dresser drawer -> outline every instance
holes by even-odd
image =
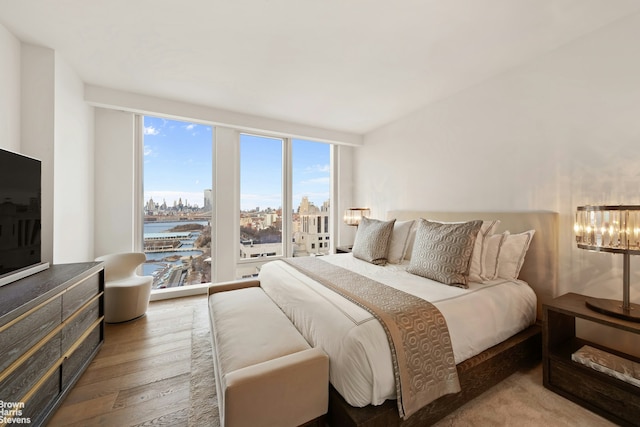
[[[84,365],[89,363],[92,360],[91,355],[102,343],[101,336],[101,325],[97,325],[93,330],[70,356],[69,358],[65,360],[62,366],[62,387],[63,389],[75,382],[84,371],[85,366]]]
[[[54,402],[60,397],[59,379],[60,373],[60,368],[58,367],[49,377],[45,378],[35,394],[30,399],[25,402],[24,408],[22,411],[22,417],[30,418],[31,423],[26,425],[38,426],[42,424]]]
[[[62,320],[64,321],[89,300],[100,292],[100,282],[98,274],[94,274],[76,285],[70,288],[63,294],[62,311]]]
[[[45,343],[11,372],[7,377],[0,382],[0,390],[2,390],[2,400],[9,402],[19,402],[36,384],[41,377],[54,365],[58,362],[61,356],[60,347],[60,334],[57,334]]]
[[[24,353],[25,349],[29,349],[60,324],[62,298],[58,297],[40,307],[31,314],[19,320],[2,331],[2,345],[0,345],[0,370],[4,370],[20,357]]]
[[[69,320],[68,324],[65,325],[62,331],[62,353],[65,353],[76,341],[100,316],[100,301],[97,297],[91,304],[87,306],[75,316]]]

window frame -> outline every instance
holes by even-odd
[[[290,138],[275,136],[264,133],[258,133],[252,132],[238,131],[238,156],[236,160],[238,174],[237,179],[238,185],[238,201],[236,205],[238,219],[240,218],[241,206],[241,196],[242,190],[241,186],[242,166],[241,151],[242,135],[247,135],[262,138],[274,139],[282,141],[281,170],[282,221],[282,255],[277,255],[265,257],[247,258],[239,258],[240,251],[238,246],[236,261],[236,265],[245,267],[248,265],[255,265],[257,269],[269,261],[288,257],[292,247],[289,241],[291,239],[285,239],[286,233],[290,233],[291,227],[290,222],[292,217],[288,209],[292,202],[288,199],[287,188],[290,187],[291,168],[288,162],[290,158]],[[237,245],[240,245],[240,226],[236,227],[236,239]]]
[[[287,188],[285,201],[287,208],[283,207],[283,227],[291,237],[293,214],[291,205],[293,188],[292,183],[292,148],[294,139],[329,145],[330,179],[329,197],[331,201],[329,227],[328,249],[331,254],[339,242],[340,224],[338,212],[343,197],[339,193],[339,176],[344,172],[340,162],[343,144],[311,136],[285,136],[281,133],[272,133],[236,126],[225,125],[214,121],[162,114],[154,112],[133,114],[135,127],[134,168],[135,173],[134,206],[134,227],[131,245],[135,251],[143,251],[144,195],[143,186],[144,116],[148,115],[198,123],[212,127],[213,164],[212,185],[214,204],[211,221],[212,228],[211,277],[212,283],[236,279],[239,260],[236,255],[239,251],[240,169],[240,134],[245,133],[287,140],[286,149],[282,151],[285,161],[283,171],[283,187]],[[156,300],[198,294],[206,291],[208,284],[158,290],[152,293],[151,300]],[[255,264],[258,268],[267,262],[285,257],[279,256],[258,261],[247,260],[242,262]],[[293,246],[291,239],[286,239],[285,253],[292,254]],[[226,183],[232,191],[219,191],[222,183]]]
[[[238,131],[238,156],[236,160],[237,168],[237,182],[241,181],[241,157],[240,152],[241,134],[281,140],[283,145],[282,150],[282,204],[282,222],[283,254],[274,256],[259,258],[247,258],[243,259],[239,257],[239,247],[236,251],[237,257],[236,265],[244,267],[255,265],[257,272],[265,263],[293,256],[293,243],[292,239],[293,221],[293,139],[315,143],[320,143],[329,145],[330,178],[329,193],[330,206],[329,225],[329,236],[334,235],[335,214],[334,203],[335,194],[333,185],[335,172],[334,149],[335,144],[322,141],[316,141],[311,139],[287,137],[261,132]],[[241,210],[240,196],[242,188],[238,188],[238,200],[237,207],[238,217]],[[236,231],[237,235],[236,243],[240,245],[240,229],[239,224]],[[330,246],[335,239],[329,239]]]
[[[212,168],[211,185],[212,195],[215,204],[216,194],[215,178],[216,174],[216,158],[215,154],[216,146],[215,132],[216,128],[215,124],[209,122],[178,117],[167,117],[162,115],[150,113],[135,113],[134,118],[134,172],[134,199],[133,203],[134,211],[134,228],[133,251],[144,253],[144,219],[145,215],[144,184],[144,117],[165,118],[170,120],[207,126],[211,128]],[[194,295],[205,292],[210,285],[207,283],[161,289],[151,289],[150,301]],[[216,282],[216,268],[213,262],[210,263],[212,284]],[[214,222],[215,216],[213,208],[210,220],[211,228],[211,239],[214,240]],[[215,256],[216,248],[212,243],[211,248],[211,259]],[[142,265],[137,270],[138,274],[142,274]]]

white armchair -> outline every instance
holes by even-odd
[[[108,254],[95,259],[104,263],[105,279],[105,322],[110,323],[118,323],[135,319],[144,315],[147,309],[153,280],[152,276],[141,276],[136,273],[137,267],[146,261],[146,257],[144,253],[131,252],[133,253],[124,253]]]

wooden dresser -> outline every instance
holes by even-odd
[[[0,404],[0,426],[18,424],[19,420],[6,420],[11,417],[21,419],[21,424],[38,425],[44,424],[84,371],[103,343],[104,337],[104,275],[102,263],[83,263],[54,265],[44,271],[4,286],[0,287]]]

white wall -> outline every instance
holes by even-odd
[[[93,116],[92,109],[84,101],[84,85],[75,73],[56,52],[47,48],[22,43],[20,70],[21,79],[20,126],[20,152],[42,160],[42,260],[52,263],[65,263],[93,260]]]
[[[0,147],[15,152],[20,152],[20,42],[0,24]]]
[[[42,261],[52,263],[54,259],[53,244],[54,179],[55,109],[55,53],[52,49],[25,44],[21,44],[21,103],[20,107],[21,125],[21,152],[41,160],[42,179],[41,254]]]
[[[95,173],[95,257],[110,253],[133,251],[135,247],[135,217],[134,189],[135,183],[134,167],[135,157],[135,118],[133,113],[95,107],[95,160],[93,164]]]
[[[559,295],[569,291],[620,299],[622,292],[622,259],[610,254],[595,254],[575,248],[572,232],[575,207],[586,204],[639,204],[640,200],[640,58],[636,44],[640,37],[640,14],[605,27],[527,64],[425,108],[365,136],[365,142],[354,157],[355,193],[358,203],[371,206],[373,215],[382,217],[391,209],[460,210],[550,210],[560,212],[561,223]],[[632,301],[640,302],[640,257],[632,257]]]
[[[55,59],[55,102],[54,195],[54,263],[66,263],[88,261],[94,260],[94,176],[93,109],[84,100],[84,84],[77,75],[57,53]]]
[[[357,145],[362,145],[362,136],[347,132],[338,131],[290,122],[251,115],[161,98],[90,85],[85,86],[85,99],[93,106],[129,111],[144,115],[151,115],[169,117],[173,119],[206,123],[213,126],[223,126],[250,132],[266,132],[273,136],[296,137],[318,141]]]
[[[337,230],[337,235],[333,236],[334,240],[333,244],[339,246],[352,245],[355,238],[356,227],[350,226],[345,224],[343,219],[345,210],[350,207],[355,207],[354,201],[353,161],[353,157],[358,154],[359,148],[355,147],[341,145],[334,147],[335,155],[334,161],[338,164],[333,169],[335,173],[332,177],[332,185],[335,207],[332,211],[335,225],[334,230]]]

